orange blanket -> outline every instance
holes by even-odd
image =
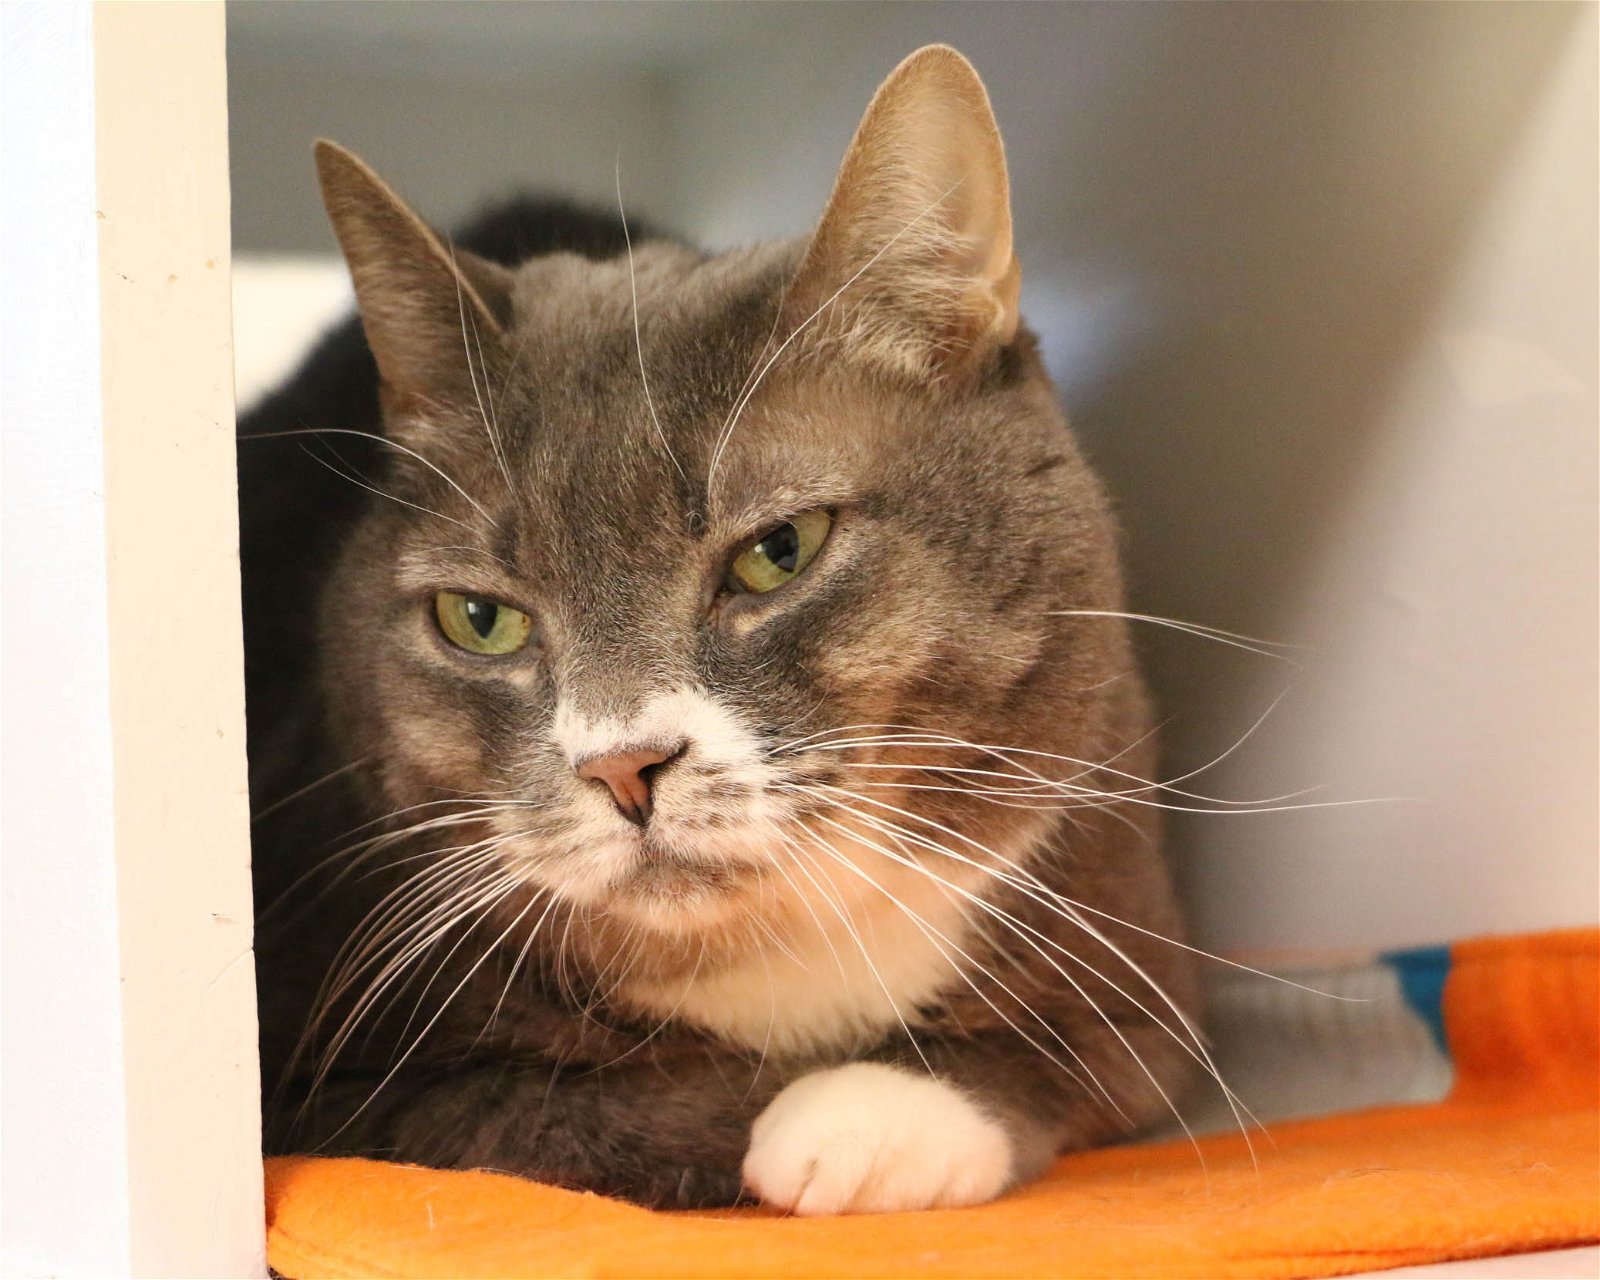
[[[874,1217],[790,1220],[757,1209],[668,1215],[488,1173],[447,1173],[362,1160],[274,1159],[267,1165],[268,1260],[293,1280],[356,1277],[1167,1277],[1313,1277],[1468,1257],[1586,1244],[1600,1240],[1600,932],[1567,932],[1456,945],[1444,997],[1444,1020],[1458,1074],[1455,1090],[1442,1104],[1381,1109],[1272,1127],[1270,1140],[1257,1139],[1258,1169],[1238,1136],[1201,1141],[1205,1169],[1188,1143],[1124,1147],[1065,1157],[1045,1179],[981,1208]]]

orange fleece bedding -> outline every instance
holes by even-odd
[[[707,1213],[655,1213],[607,1199],[483,1172],[443,1172],[363,1160],[288,1157],[267,1163],[268,1254],[273,1269],[294,1280],[366,1277],[1140,1277],[1314,1277],[1461,1258],[1586,1244],[1600,1240],[1600,932],[1585,930],[1456,944],[1444,993],[1444,1020],[1458,1080],[1446,1101],[1272,1126],[1269,1138],[1256,1137],[1256,1166],[1240,1136],[1220,1137],[1189,1143],[1121,1147],[1064,1157],[1045,1178],[984,1207],[912,1214],[801,1220],[752,1209]]]

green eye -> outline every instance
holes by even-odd
[[[436,594],[435,612],[441,630],[452,643],[470,652],[487,655],[506,655],[522,649],[528,642],[532,628],[532,620],[521,612],[485,599],[445,591]]]
[[[771,591],[798,576],[820,550],[830,531],[833,518],[827,511],[819,509],[796,516],[741,550],[731,563],[726,583],[729,590],[757,594]]]

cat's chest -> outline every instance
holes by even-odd
[[[710,973],[700,972],[684,980],[624,984],[623,1000],[649,1017],[687,1023],[736,1045],[766,1054],[815,1053],[858,1046],[920,1021],[920,1010],[938,1000],[940,993],[964,981],[960,968],[972,951],[970,911],[950,895],[926,893],[898,904],[882,900],[843,919],[836,913],[822,912],[758,950]]]

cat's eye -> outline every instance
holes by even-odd
[[[798,515],[765,533],[738,553],[730,565],[725,586],[731,591],[756,594],[769,592],[798,576],[812,560],[825,542],[832,525],[832,515],[825,510],[819,509]]]
[[[519,651],[527,645],[532,631],[532,620],[526,615],[505,605],[480,597],[442,591],[435,598],[435,612],[441,631],[455,645],[470,652],[486,655],[505,655]]]

